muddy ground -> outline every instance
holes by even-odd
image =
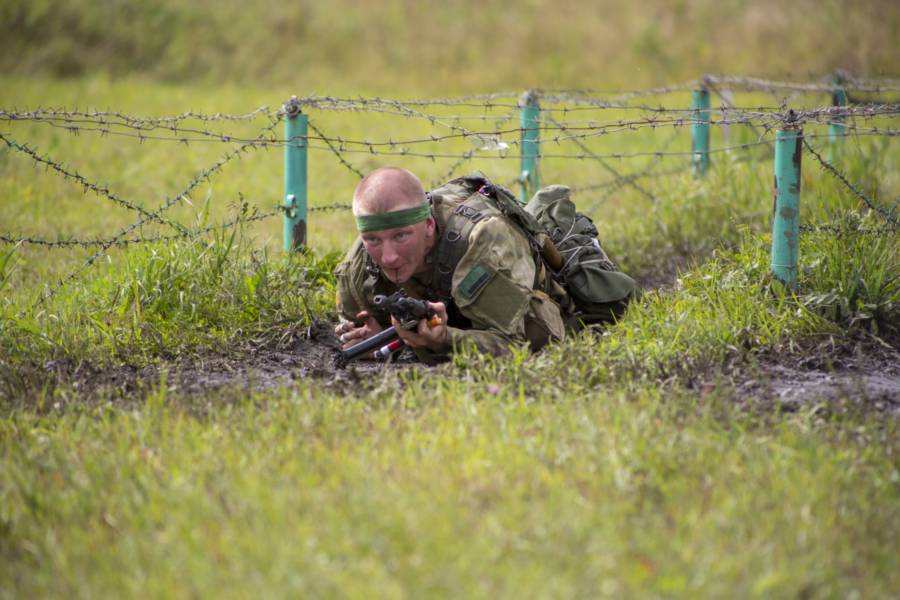
[[[409,350],[394,356],[389,363],[360,359],[343,368],[337,359],[339,343],[333,334],[333,323],[317,322],[307,330],[292,332],[287,343],[280,342],[278,348],[250,345],[161,366],[101,368],[60,359],[40,365],[14,366],[0,364],[0,398],[13,400],[6,406],[33,404],[34,397],[54,398],[54,404],[110,398],[126,402],[138,399],[164,382],[169,393],[208,404],[209,392],[218,392],[218,397],[240,398],[246,392],[273,390],[309,378],[337,392],[349,394],[384,371],[434,368],[417,363]],[[791,351],[742,354],[708,373],[697,373],[688,384],[702,395],[719,386],[731,389],[736,400],[757,406],[794,410],[808,404],[848,404],[893,417],[900,417],[900,332],[884,339],[861,331],[844,337],[839,341],[807,342]],[[686,258],[669,261],[656,272],[646,272],[637,279],[643,290],[669,287]]]
[[[158,367],[97,369],[85,364],[78,365],[63,361],[52,361],[38,367],[45,393],[48,385],[70,391],[55,395],[59,402],[103,397],[127,400],[141,396],[141,391],[157,388],[163,381],[169,393],[199,399],[214,391],[223,391],[236,398],[246,391],[263,391],[291,385],[294,381],[312,378],[340,393],[349,392],[363,381],[386,371],[415,368],[432,368],[416,363],[410,353],[397,356],[388,363],[360,360],[342,368],[336,360],[338,343],[331,332],[332,324],[318,323],[302,336],[298,336],[290,347],[276,350],[250,347]],[[838,343],[829,340],[785,353],[766,352],[735,358],[733,363],[697,376],[691,384],[701,395],[722,384],[732,389],[736,398],[757,405],[776,406],[786,410],[795,410],[806,404],[826,405],[832,402],[848,402],[863,409],[895,417],[900,416],[900,335],[886,340],[867,333],[856,333]],[[6,390],[20,396],[25,386],[11,386]]]

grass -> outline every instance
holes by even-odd
[[[900,586],[896,569],[900,485],[897,419],[867,411],[853,392],[840,399],[814,398],[787,414],[734,388],[731,368],[755,369],[759,357],[803,352],[817,340],[847,341],[859,330],[894,341],[900,316],[900,239],[877,233],[884,221],[810,160],[804,161],[802,220],[832,228],[802,235],[800,294],[791,296],[772,280],[767,266],[772,165],[765,148],[715,155],[711,172],[698,181],[686,171],[639,181],[653,198],[631,186],[580,190],[575,199],[597,222],[604,245],[623,268],[653,286],[619,323],[601,332],[583,332],[532,356],[516,347],[505,357],[463,351],[442,368],[349,373],[337,383],[311,375],[265,393],[236,385],[187,396],[173,392],[165,373],[188,361],[255,348],[278,349],[281,339],[316,319],[334,318],[332,267],[354,234],[347,211],[310,213],[310,253],[284,258],[277,217],[190,239],[114,248],[39,306],[34,302],[91,256],[92,249],[49,250],[25,244],[0,249],[0,597],[352,596],[357,597],[721,597],[890,597]],[[172,25],[166,52],[181,52],[184,23],[197,24],[203,9],[145,3],[147,31],[121,27],[103,41],[122,51],[121,59],[94,64],[91,10],[41,12],[41,4],[9,5],[4,14],[30,14],[49,31],[64,21],[74,33],[29,56],[32,71],[59,72],[63,43],[72,44],[70,68],[94,73],[77,79],[5,75],[0,90],[0,107],[32,108],[46,104],[167,116],[185,111],[239,113],[280,102],[298,89],[273,62],[273,84],[171,83],[213,66],[208,44],[188,61],[140,61],[154,47],[153,22]],[[422,50],[422,71],[380,70],[376,52],[345,78],[335,69],[354,60],[340,40],[360,34],[403,40],[390,14],[426,8],[389,4],[381,34],[362,27],[372,8],[340,24],[330,45],[314,51],[335,53],[332,71],[303,68],[303,87],[336,81],[317,92],[418,97],[531,85],[520,64],[499,60],[492,72],[473,68],[432,94],[417,78],[442,72],[435,64],[503,42],[521,56],[529,28],[510,28],[500,4],[442,36],[449,47]],[[0,131],[150,210],[173,196],[228,149],[219,144],[155,142],[6,122]],[[31,163],[21,152],[0,150],[0,231],[49,239],[107,237],[136,216]],[[280,202],[281,152],[275,147],[240,156],[166,214],[190,229],[219,223]],[[641,59],[623,57],[621,65],[646,67],[653,82],[673,82],[665,66],[689,51],[705,52],[701,35],[682,43],[666,33],[681,14],[707,16],[696,27],[720,30],[717,12],[700,3],[660,10],[652,28],[638,11],[607,18],[615,35],[591,37],[600,46],[629,37]],[[849,139],[836,165],[881,206],[892,206],[900,188],[898,156],[889,137]],[[324,132],[350,139],[400,139],[447,132],[423,119],[316,111],[309,116]],[[543,180],[587,187],[621,173],[686,166],[686,158],[546,160],[541,164]],[[602,155],[690,148],[688,129],[634,131],[584,140],[590,151]],[[357,177],[326,152],[311,152],[310,206],[346,201]],[[90,388],[91,381],[52,374],[53,361],[67,361],[88,372],[128,367],[159,375],[135,390]],[[756,8],[735,4],[727,29],[761,35],[717,35],[769,44],[781,20],[753,27]],[[872,72],[882,70],[880,34],[898,14],[890,8],[849,56]],[[589,62],[557,66],[547,53],[537,76],[542,86],[583,84]],[[517,175],[516,161],[481,153],[465,165],[507,183]],[[835,17],[838,2],[805,15],[791,45],[815,45],[817,25]],[[233,61],[235,81],[255,69],[272,49],[262,41]],[[453,160],[402,159],[427,182],[442,180]],[[333,9],[301,5],[272,8],[271,20],[308,11],[315,23]],[[565,43],[579,44],[601,18],[590,10]],[[346,158],[363,171],[394,160],[361,152]],[[233,135],[251,135],[266,123],[209,123]],[[607,110],[554,117],[616,121],[630,113]],[[197,39],[216,34],[235,13],[228,3]],[[848,12],[846,28],[850,44],[867,12]],[[562,19],[539,1],[517,14]],[[470,142],[459,140],[422,149],[462,153]],[[781,72],[769,54],[746,50],[744,56]],[[499,108],[479,128],[501,127],[509,112]],[[753,132],[733,127],[731,145],[756,140]],[[781,99],[747,94],[746,105],[778,105]],[[480,27],[516,30],[485,42]],[[261,34],[236,26],[221,42]],[[791,107],[818,106],[822,97],[797,96]],[[651,100],[687,107],[687,93]],[[460,107],[434,107],[434,113],[450,120]],[[139,235],[168,234],[165,227],[146,226]],[[550,153],[574,151],[544,139]],[[729,144],[717,128],[712,147]],[[6,36],[1,44],[22,44],[22,36]],[[677,68],[708,68],[714,60]]]
[[[9,592],[31,596],[333,596],[511,596],[732,595],[887,596],[898,585],[894,564],[897,530],[897,423],[820,419],[810,410],[766,424],[733,408],[729,396],[639,393],[559,389],[542,399],[524,399],[505,385],[492,394],[479,384],[453,378],[406,375],[403,396],[375,391],[356,401],[332,396],[305,382],[280,394],[227,400],[203,419],[191,415],[159,391],[135,409],[73,407],[44,417],[21,412],[4,421],[0,441],[5,474],[0,491],[4,529],[2,575]]]

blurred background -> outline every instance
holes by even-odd
[[[897,46],[900,6],[895,0],[755,0],[564,0],[451,0],[316,1],[164,0],[4,0],[0,5],[0,70],[6,75],[82,76],[86,74],[139,75],[166,82],[281,84],[303,93],[331,91],[446,93],[537,87],[602,87],[606,89],[631,89],[692,79],[705,73],[734,73],[805,79],[841,68],[862,76],[892,76],[900,73]]]
[[[529,88],[595,90],[597,97],[676,84],[671,92],[642,96],[640,102],[677,111],[690,107],[690,86],[677,86],[707,74],[742,75],[789,81],[822,81],[839,68],[859,77],[888,78],[900,75],[897,45],[900,5],[897,1],[655,0],[493,0],[276,1],[200,0],[3,0],[0,4],[0,109],[8,112],[0,130],[10,141],[0,148],[0,222],[12,238],[68,239],[105,238],[136,221],[134,211],[99,194],[85,194],[83,185],[35,158],[42,155],[139,206],[164,206],[228,153],[272,124],[267,117],[292,95],[415,100],[505,91],[486,105],[481,101],[415,104],[416,111],[383,106],[306,106],[315,135],[309,170],[310,246],[341,251],[357,236],[346,205],[361,174],[387,163],[412,168],[430,187],[478,168],[502,184],[513,185],[520,173],[519,161],[458,136],[441,137],[465,127],[485,132],[506,131],[503,142],[510,148],[518,138],[517,94]],[[715,156],[713,176],[700,183],[689,175],[690,126],[669,122],[667,127],[624,127],[614,135],[592,135],[563,144],[546,142],[540,168],[544,183],[565,183],[580,189],[579,206],[594,217],[620,262],[636,273],[651,273],[651,266],[704,253],[734,235],[733,221],[766,229],[771,208],[770,149],[753,147],[764,130],[750,127],[714,128],[713,148],[748,143],[747,150]],[[282,223],[276,207],[282,200],[283,148],[256,144],[165,212],[191,229],[231,221],[248,206],[272,217],[248,225],[258,247],[281,251]],[[78,268],[94,251],[75,246],[61,252],[34,244],[17,247],[23,266],[15,272],[23,289],[44,284],[50,276]],[[900,176],[888,163],[890,138],[856,138],[853,179],[892,193]],[[831,105],[830,88],[810,94],[783,89],[735,96],[736,105],[769,111]],[[567,114],[543,97],[542,108],[549,117],[587,128],[642,116],[633,110],[585,106]],[[150,221],[136,232],[145,237],[169,234],[169,228]],[[701,233],[687,201],[709,205]],[[42,119],[8,114],[42,109],[64,111]],[[366,147],[365,142],[420,140],[400,147]],[[890,91],[865,98],[874,102],[892,102],[898,95]],[[650,213],[664,233],[643,227]],[[201,120],[178,117],[189,110],[210,116]],[[161,123],[127,119],[159,116],[170,120]],[[105,118],[120,124],[107,136]],[[585,153],[616,158],[583,160]],[[806,130],[824,135],[824,124]],[[627,178],[646,177],[638,187]],[[165,129],[172,122],[187,132]],[[705,202],[722,196],[730,203]],[[280,124],[271,135],[284,135]]]

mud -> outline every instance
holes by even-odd
[[[773,404],[790,412],[808,404],[833,404],[847,402],[866,412],[872,411],[900,417],[900,336],[886,340],[860,331],[838,343],[830,341],[784,353],[766,353],[759,355],[752,364],[737,368],[732,378],[737,397],[743,400]]]
[[[237,399],[242,392],[274,390],[300,380],[315,379],[317,384],[338,393],[353,393],[385,371],[430,368],[416,362],[410,350],[398,354],[388,363],[358,359],[343,369],[336,362],[339,345],[328,323],[316,323],[313,327],[274,349],[249,346],[160,366],[100,368],[58,360],[31,368],[31,374],[20,373],[22,385],[9,388],[10,397],[26,398],[41,395],[56,398],[58,402],[98,399],[117,399],[127,401],[142,397],[142,392],[164,386],[168,392],[187,398],[201,398],[221,389]],[[853,404],[862,409],[896,417],[900,415],[900,336],[887,340],[861,332],[844,338],[796,347],[790,352],[771,352],[737,356],[733,362],[696,379],[693,385],[702,393],[710,392],[723,384],[732,390],[736,400],[754,405],[773,406],[788,411],[812,404]]]
[[[224,353],[212,353],[154,366],[137,367],[126,365],[114,367],[99,367],[86,363],[77,363],[68,359],[53,360],[40,365],[24,365],[14,373],[0,373],[0,396],[15,401],[41,396],[55,398],[57,402],[65,402],[66,397],[89,402],[97,398],[127,400],[142,396],[142,392],[165,386],[167,392],[190,398],[227,388],[230,394],[238,395],[243,391],[254,392],[277,389],[298,380],[314,378],[317,382],[340,392],[359,388],[361,383],[386,370],[424,368],[409,350],[398,352],[388,362],[360,359],[343,366],[338,359],[340,344],[332,332],[333,324],[318,322],[300,335],[293,335],[288,343],[281,341],[273,344],[276,348],[251,344],[230,348]]]

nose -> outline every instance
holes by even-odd
[[[396,250],[391,242],[387,242],[383,244],[381,256],[383,266],[390,268],[396,267],[400,260],[400,257]]]

